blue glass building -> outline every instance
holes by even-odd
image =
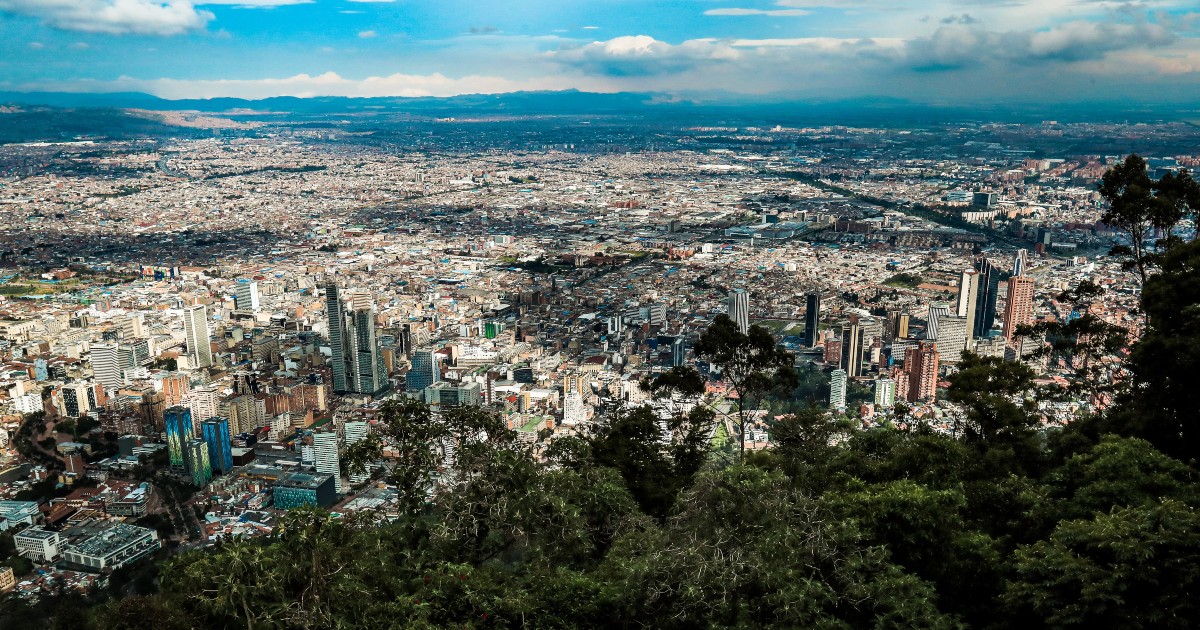
[[[223,417],[214,417],[202,423],[201,427],[203,440],[207,445],[211,467],[214,474],[221,474],[229,471],[233,466],[231,447],[231,439],[228,419]]]
[[[193,439],[194,433],[191,411],[188,407],[177,406],[164,410],[164,420],[170,463],[173,468],[186,469],[186,463],[185,450],[187,443]]]

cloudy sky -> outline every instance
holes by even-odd
[[[295,95],[405,96],[492,93],[520,90],[655,91],[694,97],[721,92],[773,99],[892,97],[933,103],[1081,101],[1200,102],[1200,0],[1151,0],[1131,3],[1075,0],[0,0],[0,90],[144,91],[168,98]]]

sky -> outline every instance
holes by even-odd
[[[838,100],[873,97],[937,104],[1069,102],[1200,103],[1200,0],[1150,0],[1130,3],[1093,0],[89,0],[0,0],[0,90],[109,92],[134,90],[168,98],[304,96],[427,96],[574,89],[595,92],[653,92],[684,99]]]

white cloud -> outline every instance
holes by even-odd
[[[349,2],[360,3],[391,3],[396,0],[348,0]]]
[[[437,73],[426,75],[395,74],[369,77],[359,80],[344,78],[332,71],[317,75],[301,74],[283,78],[236,80],[183,80],[171,79],[143,80],[127,77],[112,81],[78,81],[59,83],[22,84],[19,89],[26,91],[116,92],[123,91],[140,91],[171,99],[227,97],[257,99],[279,96],[309,97],[324,96],[377,97],[395,96],[402,97],[451,96],[465,94],[489,94],[528,90],[563,90],[597,85],[563,77],[546,77],[515,80],[501,77],[476,75],[453,78]]]
[[[199,5],[231,5],[237,8],[273,8],[281,6],[287,6],[305,4],[311,4],[315,0],[195,0],[194,4]]]
[[[678,72],[706,62],[719,62],[733,60],[739,56],[739,52],[728,45],[712,39],[701,39],[689,40],[676,45],[670,44],[645,35],[617,37],[606,41],[598,41],[582,46],[562,48],[546,53],[547,57],[554,61],[586,72],[620,76],[625,75],[646,75]]]
[[[810,11],[802,9],[782,9],[770,10],[743,8],[719,8],[705,11],[703,15],[716,16],[748,16],[753,15],[779,17],[792,16],[800,16],[811,15]]]
[[[28,45],[29,48],[35,50],[40,50],[45,48],[45,45],[40,42],[30,42]]]
[[[358,33],[358,37],[362,39],[366,39],[373,38],[377,36],[377,32],[373,30],[366,30]]]
[[[197,9],[188,0],[0,0],[0,11],[38,18],[48,26],[65,30],[113,34],[174,35],[203,28],[214,16],[211,12]]]

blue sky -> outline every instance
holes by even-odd
[[[932,102],[1119,100],[1197,102],[1200,91],[1200,1],[1167,0],[1125,3],[1089,0],[435,0],[0,0],[0,90],[143,91],[169,98],[233,96],[255,98],[279,95],[419,96],[549,89],[664,92],[698,99],[718,92],[770,98],[833,99],[878,96]]]

